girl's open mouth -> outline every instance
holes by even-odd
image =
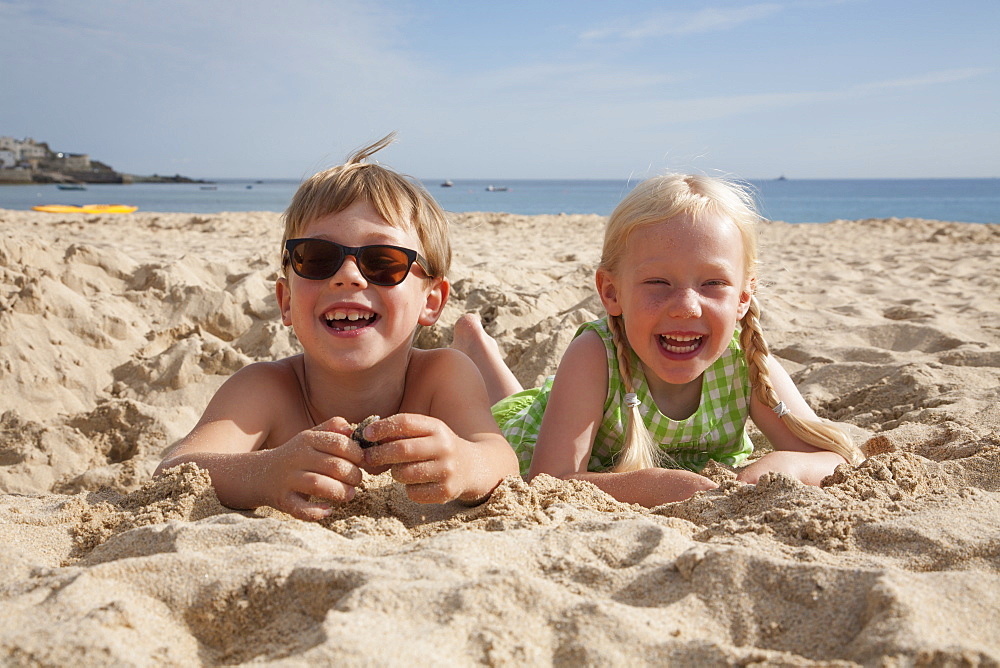
[[[665,352],[675,355],[688,355],[697,352],[703,344],[704,337],[695,335],[661,335],[659,338],[661,347]]]
[[[327,327],[334,330],[344,332],[348,332],[372,326],[377,321],[378,317],[376,313],[368,311],[361,311],[354,309],[340,309],[326,313],[324,317]]]

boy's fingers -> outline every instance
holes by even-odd
[[[369,474],[374,476],[379,475],[390,469],[392,465],[373,466],[366,464],[362,464],[361,468]]]
[[[364,453],[358,444],[342,433],[329,431],[308,431],[309,445],[316,451],[345,459],[357,466],[365,462]]]
[[[330,505],[311,501],[299,494],[295,493],[290,493],[285,499],[280,510],[302,520],[313,521],[319,520],[329,516],[332,511]]]
[[[365,429],[365,438],[379,444],[364,450],[365,465],[374,468],[403,463],[437,459],[440,453],[437,448],[442,441],[439,432],[441,421],[423,415],[411,414],[401,414],[375,422]]]
[[[350,501],[356,495],[356,485],[339,478],[319,473],[305,472],[296,483],[292,485],[294,491],[302,495],[315,497],[339,503]],[[360,469],[354,468],[358,485],[361,481]]]
[[[317,463],[314,470],[304,473],[303,484],[310,486],[300,490],[319,496],[329,497],[324,493],[328,491],[324,486],[326,480],[332,480],[353,487],[360,485],[363,479],[362,471],[358,466],[343,458],[334,456],[327,456]],[[319,480],[315,480],[309,476],[313,476]]]
[[[386,467],[413,462],[421,462],[435,458],[431,440],[420,438],[405,438],[400,440],[390,440],[369,448],[363,451],[364,465],[374,468]]]
[[[392,466],[392,476],[394,480],[402,484],[409,485],[439,482],[449,477],[452,473],[450,465],[439,461],[423,461],[403,463]]]
[[[364,438],[370,442],[379,444],[390,441],[406,438],[412,438],[431,435],[434,431],[433,427],[435,422],[427,416],[414,414],[398,414],[375,421],[364,429]]]
[[[347,436],[351,435],[353,431],[350,424],[343,417],[335,416],[313,427],[312,431],[325,431],[337,433]]]
[[[450,493],[445,486],[439,483],[423,483],[425,484],[406,485],[406,493],[409,498],[416,503],[427,504],[445,503],[454,500],[455,496]]]

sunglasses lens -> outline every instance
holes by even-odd
[[[291,260],[294,270],[302,277],[315,280],[321,280],[334,275],[343,263],[344,255],[341,249],[337,245],[320,240],[308,240],[296,245],[291,255]]]
[[[359,270],[366,280],[372,284],[384,286],[393,286],[402,282],[408,274],[411,264],[417,257],[415,252],[396,247],[384,245],[371,245],[358,248],[342,246],[333,242],[320,239],[290,240],[291,251],[289,255],[293,270],[301,277],[313,280],[325,280],[335,275],[344,263],[347,254],[355,256]]]
[[[387,246],[368,246],[363,249],[358,260],[362,272],[368,281],[378,285],[389,286],[398,284],[405,279],[409,271],[411,260],[403,250]]]

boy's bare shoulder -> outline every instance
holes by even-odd
[[[284,388],[297,386],[297,377],[295,369],[296,361],[299,356],[295,356],[274,361],[262,361],[252,363],[244,367],[231,376],[225,384],[243,390],[255,389],[268,390],[279,390]]]
[[[450,348],[438,348],[434,349],[414,349],[410,361],[410,372],[425,373],[435,371],[446,371],[459,372],[466,371],[478,373],[475,366],[467,355],[457,350]]]
[[[467,406],[476,401],[480,394],[483,405],[488,406],[485,385],[479,370],[465,353],[449,348],[427,350],[413,349],[407,371],[406,390],[401,412],[421,413],[441,418],[439,412],[441,405],[451,405],[457,402]]]

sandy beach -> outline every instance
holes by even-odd
[[[481,507],[414,505],[387,475],[368,477],[357,498],[320,523],[302,522],[273,510],[233,511],[218,504],[206,473],[189,464],[151,481],[163,451],[187,433],[222,380],[251,361],[294,355],[297,343],[280,323],[273,293],[282,223],[276,213],[85,215],[0,210],[0,664],[62,666],[239,664],[300,665],[731,665],[998,666],[1000,654],[1000,226],[903,219],[763,225],[761,311],[771,348],[819,415],[844,423],[870,458],[857,468],[842,467],[818,489],[776,474],[748,487],[723,467],[711,472],[720,489],[650,510],[617,502],[587,483],[509,477]],[[452,323],[463,312],[479,312],[524,386],[552,374],[577,325],[603,313],[592,285],[605,219],[597,215],[453,214],[453,294],[441,322],[418,336],[422,347],[450,344]]]

